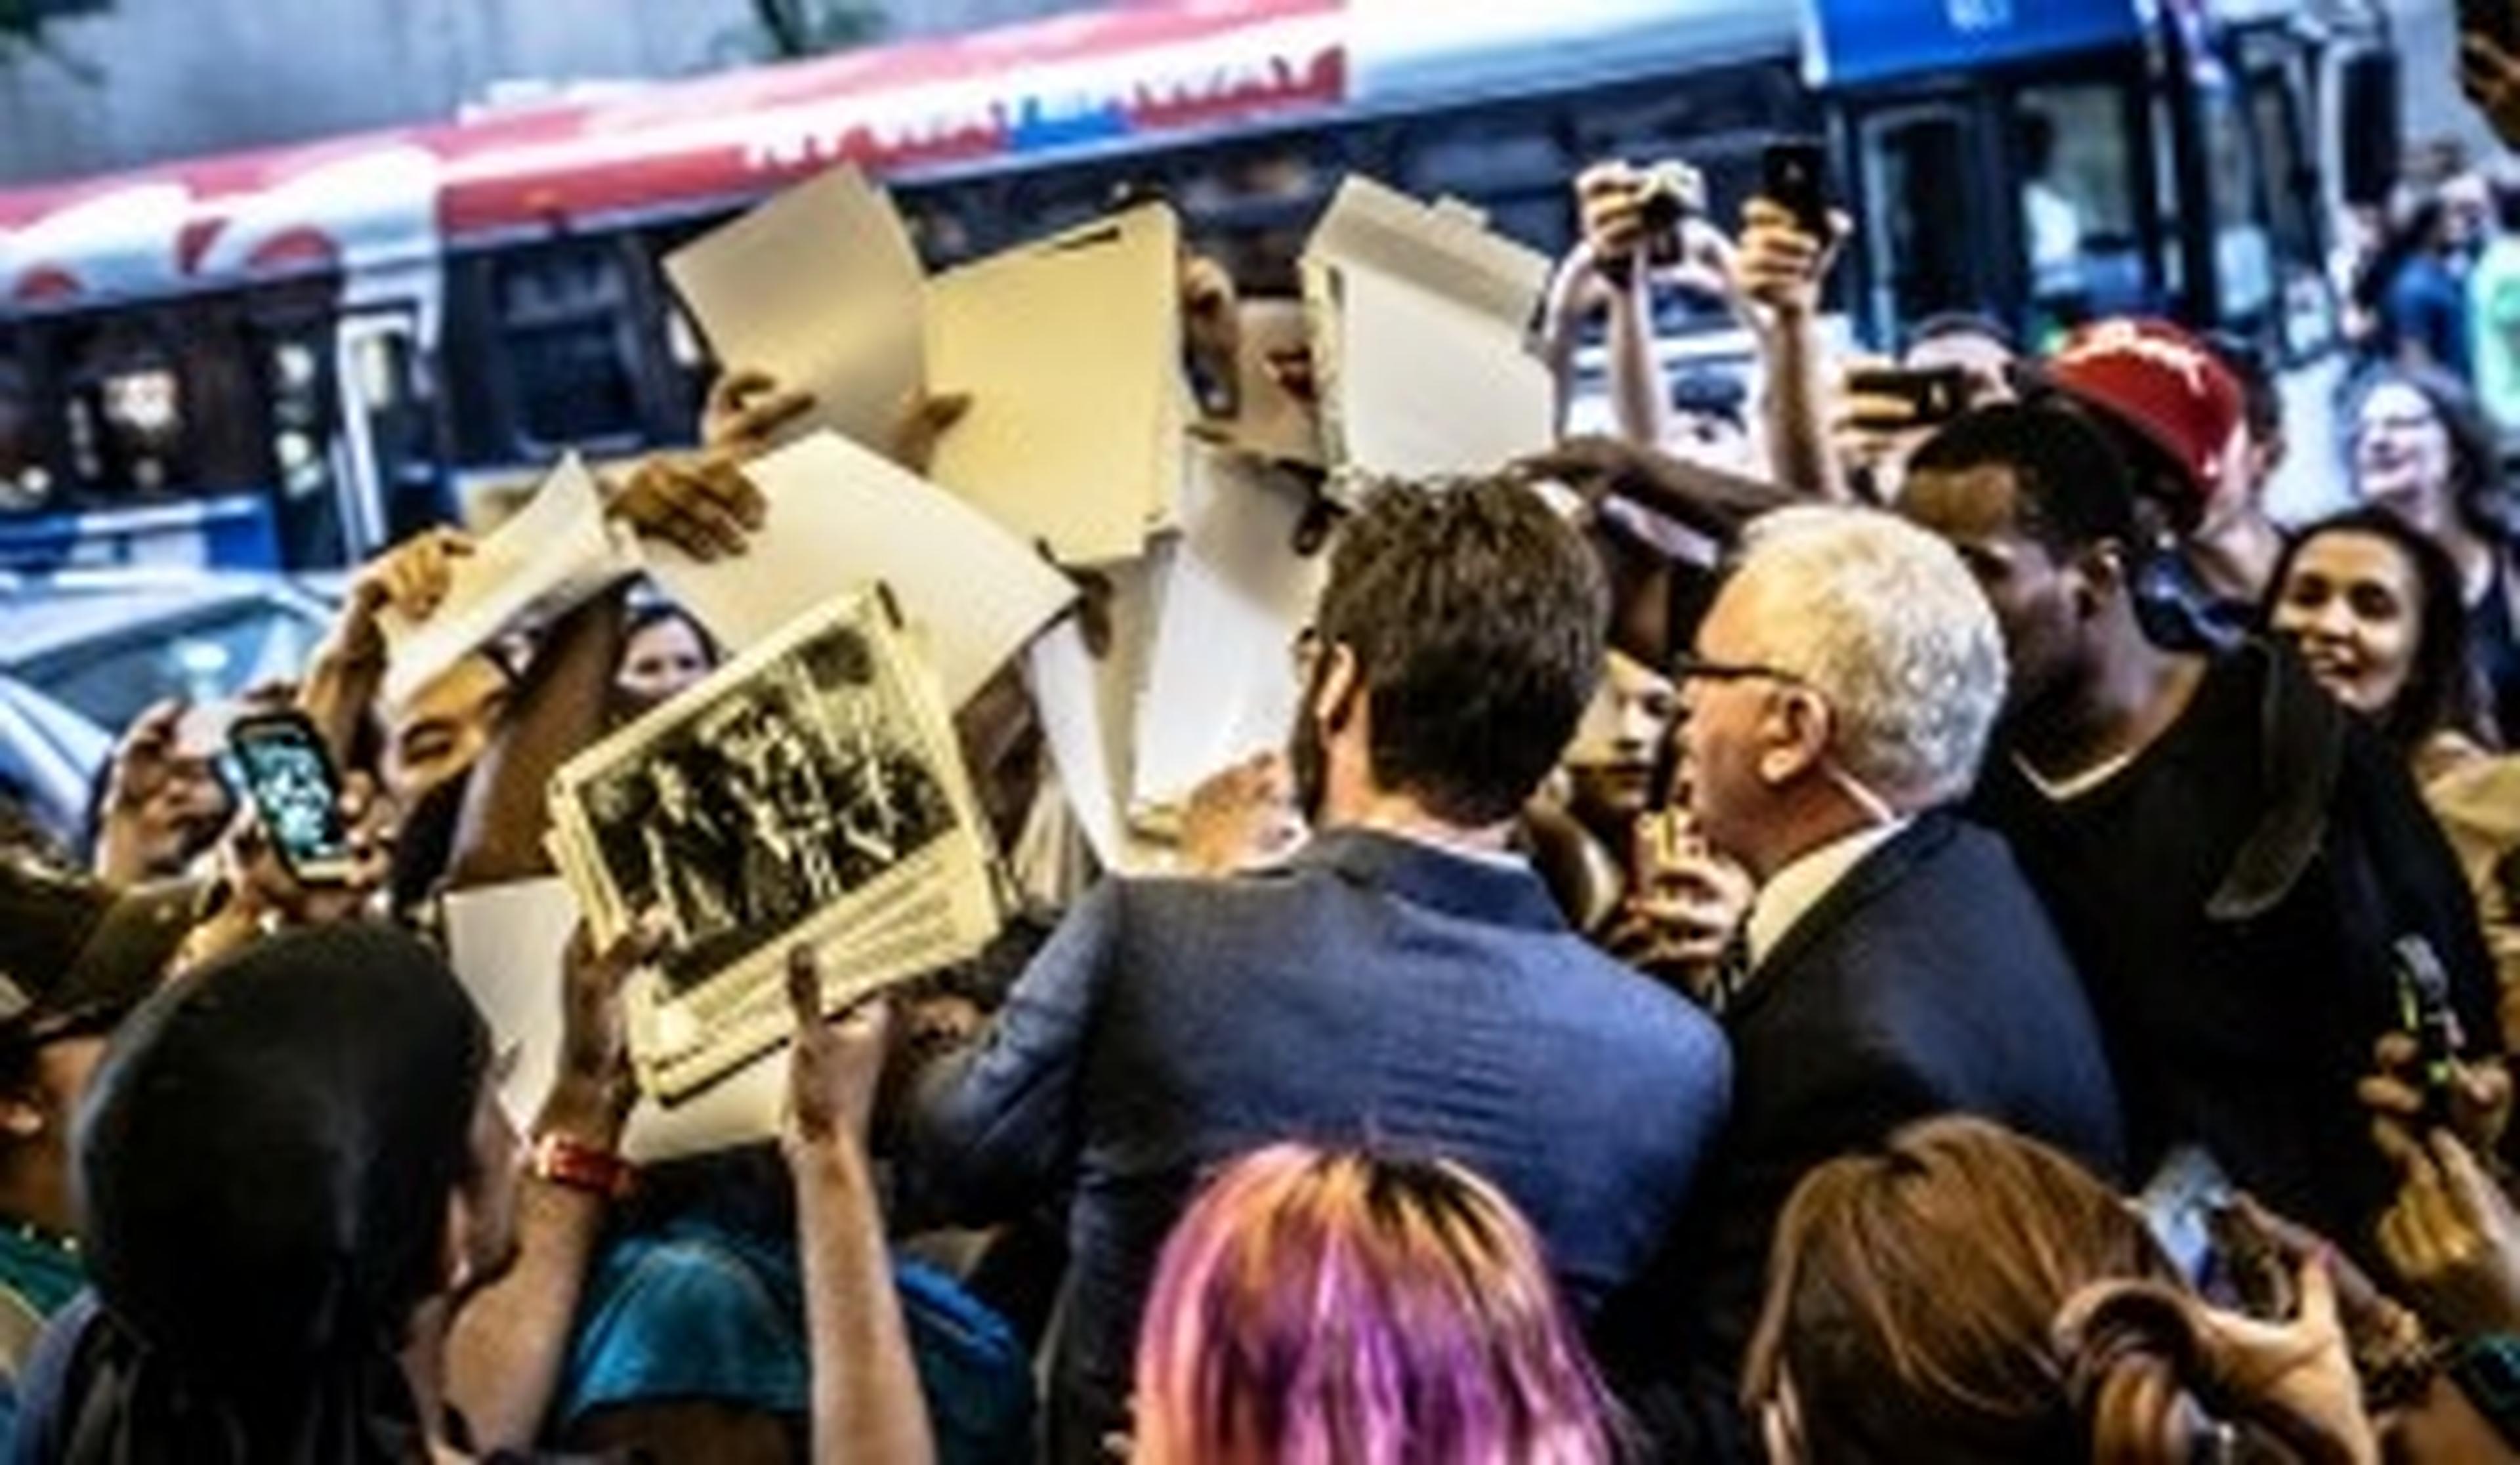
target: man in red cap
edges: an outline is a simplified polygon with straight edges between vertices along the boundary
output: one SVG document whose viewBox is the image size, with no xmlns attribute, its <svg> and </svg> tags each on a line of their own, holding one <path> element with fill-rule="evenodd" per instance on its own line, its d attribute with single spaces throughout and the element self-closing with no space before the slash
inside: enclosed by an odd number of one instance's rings
<svg viewBox="0 0 2520 1465">
<path fill-rule="evenodd" d="M 2078 331 L 2039 371 L 2046 383 L 2084 409 L 2109 434 L 2130 473 L 2141 519 L 2152 542 L 2137 550 L 2137 607 L 2146 633 L 2168 648 L 2196 650 L 2228 648 L 2249 633 L 2282 547 L 2282 534 L 2263 512 L 2246 388 L 2228 363 L 2203 341 L 2168 322 L 2113 319 Z"/>
</svg>

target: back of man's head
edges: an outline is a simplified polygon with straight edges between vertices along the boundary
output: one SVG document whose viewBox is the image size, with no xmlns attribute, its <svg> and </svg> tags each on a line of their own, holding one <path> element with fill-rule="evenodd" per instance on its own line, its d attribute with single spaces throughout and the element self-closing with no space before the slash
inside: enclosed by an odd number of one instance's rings
<svg viewBox="0 0 2520 1465">
<path fill-rule="evenodd" d="M 1744 594 L 1754 609 L 1759 661 L 1809 686 L 1826 702 L 1836 723 L 1832 751 L 1843 772 L 1892 808 L 1910 812 L 1957 800 L 1968 791 L 2005 695 L 2005 660 L 2002 635 L 1990 606 L 1957 553 L 1930 533 L 1878 511 L 1809 507 L 1777 511 L 1752 524 L 1726 594 Z"/>
<path fill-rule="evenodd" d="M 2052 397 L 1977 408 L 1949 423 L 1914 454 L 1908 468 L 1911 481 L 1928 474 L 1963 475 L 1998 468 L 2009 476 L 2020 532 L 2039 541 L 2056 559 L 2109 541 L 2130 549 L 2141 543 L 2134 494 L 2126 464 L 2103 430 L 2075 407 Z"/>
<path fill-rule="evenodd" d="M 1348 647 L 1365 688 L 1371 732 L 1372 780 L 1383 790 L 1409 796 L 1435 819 L 1465 828 L 1489 826 L 1514 815 L 1554 764 L 1571 736 L 1601 671 L 1608 595 L 1591 548 L 1529 488 L 1506 479 L 1472 479 L 1433 485 L 1394 484 L 1378 489 L 1340 534 L 1315 624 L 1323 648 Z"/>
</svg>

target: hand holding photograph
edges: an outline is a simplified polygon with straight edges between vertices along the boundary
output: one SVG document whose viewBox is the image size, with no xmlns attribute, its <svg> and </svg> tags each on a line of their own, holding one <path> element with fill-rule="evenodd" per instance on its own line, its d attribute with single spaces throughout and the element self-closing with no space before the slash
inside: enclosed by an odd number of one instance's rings
<svg viewBox="0 0 2520 1465">
<path fill-rule="evenodd" d="M 552 783 L 555 846 L 600 942 L 652 916 L 667 934 L 661 957 L 630 990 L 631 1043 L 645 1088 L 666 1102 L 688 1095 L 778 1043 L 788 1033 L 782 971 L 787 951 L 807 942 L 822 955 L 827 1006 L 835 1011 L 875 989 L 968 958 L 998 930 L 992 856 L 934 681 L 911 651 L 884 593 L 871 588 L 828 603 L 562 768 Z"/>
</svg>

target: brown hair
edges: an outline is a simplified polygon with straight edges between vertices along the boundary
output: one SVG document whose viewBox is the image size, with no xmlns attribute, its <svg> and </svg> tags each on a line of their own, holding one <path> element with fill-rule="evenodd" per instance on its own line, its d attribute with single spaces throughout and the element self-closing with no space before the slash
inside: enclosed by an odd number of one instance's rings
<svg viewBox="0 0 2520 1465">
<path fill-rule="evenodd" d="M 1321 644 L 1350 647 L 1370 699 L 1372 777 L 1387 789 L 1408 793 L 1440 819 L 1468 827 L 1494 823 L 1518 811 L 1569 743 L 1601 671 L 1608 615 L 1607 589 L 1588 544 L 1523 483 L 1500 477 L 1381 485 L 1340 533 L 1316 618 Z"/>
<path fill-rule="evenodd" d="M 1791 1383 L 1797 1454 L 1829 1465 L 1916 1460 L 1958 1464 L 2087 1459 L 2117 1465 L 2183 1464 L 2217 1437 L 2241 1446 L 2236 1458 L 2287 1458 L 2278 1442 L 2321 1458 L 2320 1443 L 2228 1384 L 2193 1299 L 2130 1205 L 2064 1154 L 1982 1121 L 1953 1116 L 1905 1127 L 1877 1151 L 1832 1159 L 1808 1175 L 1787 1204 L 1776 1235 L 1766 1304 L 1744 1366 L 1743 1404 L 1755 1416 Z"/>
</svg>

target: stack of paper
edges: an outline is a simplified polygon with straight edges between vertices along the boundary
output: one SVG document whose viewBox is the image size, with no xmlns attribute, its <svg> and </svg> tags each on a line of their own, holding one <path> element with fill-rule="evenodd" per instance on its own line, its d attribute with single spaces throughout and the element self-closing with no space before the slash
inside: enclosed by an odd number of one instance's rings
<svg viewBox="0 0 2520 1465">
<path fill-rule="evenodd" d="M 1554 386 L 1547 367 L 1527 349 L 1527 330 L 1547 285 L 1548 259 L 1488 230 L 1472 214 L 1445 205 L 1425 205 L 1362 177 L 1349 177 L 1307 245 L 1303 269 L 1325 439 L 1333 465 L 1354 474 L 1418 476 L 1486 471 L 1552 445 Z"/>
<path fill-rule="evenodd" d="M 870 590 L 827 603 L 564 766 L 552 780 L 552 850 L 599 944 L 622 939 L 644 918 L 661 921 L 666 944 L 653 968 L 636 978 L 625 997 L 632 1049 L 645 1090 L 672 1103 L 717 1082 L 779 1043 L 793 1028 L 783 978 L 791 949 L 807 944 L 819 956 L 827 1009 L 837 1009 L 874 989 L 971 958 L 998 931 L 994 854 L 933 678 L 908 646 L 887 598 Z"/>
</svg>

